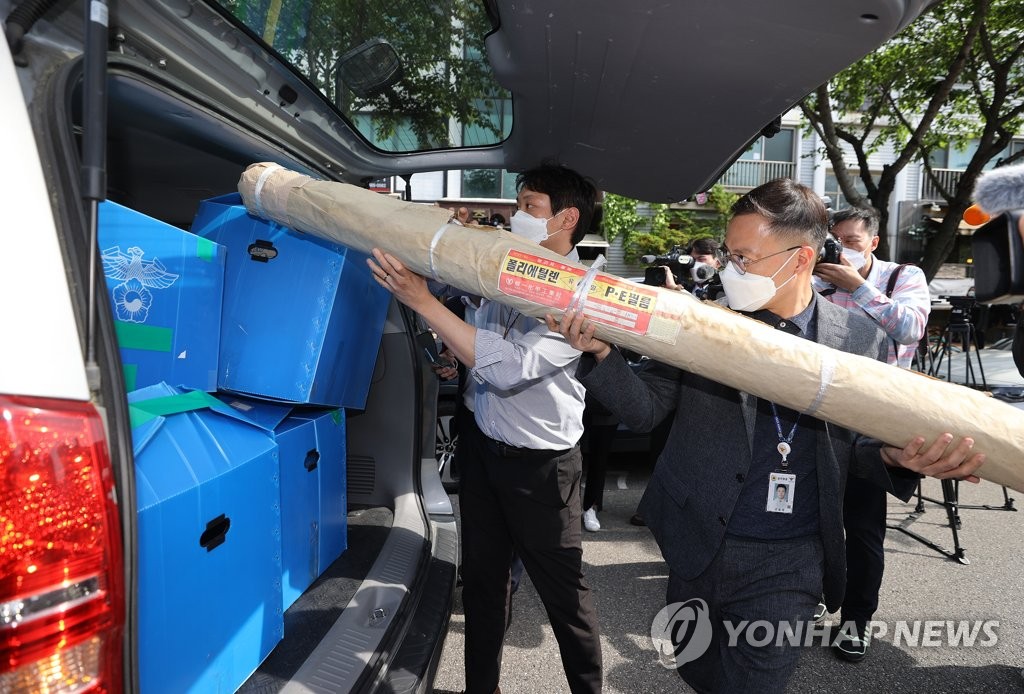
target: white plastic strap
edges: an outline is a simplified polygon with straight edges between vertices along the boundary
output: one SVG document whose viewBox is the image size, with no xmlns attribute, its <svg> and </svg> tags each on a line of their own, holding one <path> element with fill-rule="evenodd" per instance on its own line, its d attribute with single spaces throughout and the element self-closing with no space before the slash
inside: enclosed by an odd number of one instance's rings
<svg viewBox="0 0 1024 694">
<path fill-rule="evenodd" d="M 435 269 L 435 250 L 441 238 L 447 230 L 449 225 L 446 222 L 435 234 L 432 239 L 429 248 L 429 255 L 428 259 L 430 276 L 435 280 L 439 279 L 437 276 Z"/>
<path fill-rule="evenodd" d="M 599 254 L 590 268 L 581 280 L 566 309 L 567 311 L 571 310 L 581 314 L 584 311 L 591 286 L 596 275 L 601 268 L 603 268 L 607 261 L 603 254 Z"/>
<path fill-rule="evenodd" d="M 270 165 L 260 175 L 254 188 L 254 202 L 258 215 L 262 218 L 268 218 L 261 203 L 261 194 L 263 186 L 270 175 L 282 167 L 278 165 Z"/>
<path fill-rule="evenodd" d="M 822 403 L 826 393 L 834 378 L 837 363 L 834 357 L 830 355 L 823 355 L 821 362 L 819 389 L 815 399 L 805 411 L 806 414 L 812 415 L 818 410 Z"/>
</svg>

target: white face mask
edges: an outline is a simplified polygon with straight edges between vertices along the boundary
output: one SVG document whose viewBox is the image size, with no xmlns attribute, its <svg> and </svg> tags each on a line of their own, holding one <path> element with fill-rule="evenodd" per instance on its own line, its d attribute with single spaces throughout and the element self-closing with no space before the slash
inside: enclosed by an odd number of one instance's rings
<svg viewBox="0 0 1024 694">
<path fill-rule="evenodd" d="M 547 226 L 547 222 L 554 218 L 557 214 L 550 218 L 546 219 L 534 217 L 528 213 L 522 210 L 518 210 L 510 219 L 510 229 L 512 233 L 535 243 L 541 243 L 559 232 L 548 233 Z"/>
<path fill-rule="evenodd" d="M 772 276 L 759 275 L 749 272 L 740 275 L 733 262 L 729 262 L 724 270 L 720 274 L 723 286 L 730 308 L 739 311 L 757 311 L 766 305 L 775 295 L 778 290 L 794 278 L 796 273 L 776 288 L 773 279 L 799 251 L 798 248 Z"/>
<path fill-rule="evenodd" d="M 860 270 L 866 263 L 866 259 L 863 253 L 854 249 L 847 248 L 843 248 L 842 254 L 854 269 Z"/>
</svg>

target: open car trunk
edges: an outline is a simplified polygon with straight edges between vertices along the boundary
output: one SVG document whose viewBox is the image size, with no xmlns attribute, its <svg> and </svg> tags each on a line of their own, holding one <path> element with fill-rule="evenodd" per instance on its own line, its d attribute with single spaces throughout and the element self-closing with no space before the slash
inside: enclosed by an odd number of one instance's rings
<svg viewBox="0 0 1024 694">
<path fill-rule="evenodd" d="M 415 316 L 391 301 L 365 407 L 362 411 L 347 411 L 348 548 L 284 614 L 284 638 L 240 690 L 276 691 L 300 685 L 307 691 L 415 690 L 431 679 L 447 625 L 455 582 L 457 538 L 451 507 L 439 481 L 433 456 L 437 378 L 420 364 L 414 344 Z M 201 200 L 234 191 L 240 173 L 248 163 L 272 159 L 319 176 L 331 176 L 281 142 L 269 128 L 256 129 L 220 111 L 214 103 L 195 101 L 185 89 L 139 62 L 111 55 L 109 66 L 107 144 L 109 200 L 187 231 Z M 85 321 L 89 279 L 89 242 L 79 200 L 78 155 L 81 144 L 81 60 L 59 63 L 32 87 L 32 117 L 75 290 L 79 321 Z M 99 289 L 97 337 L 101 390 L 97 403 L 106 413 L 122 511 L 126 571 L 125 690 L 139 688 L 138 643 L 161 637 L 138 629 L 139 581 L 132 439 L 124 400 L 126 391 L 109 302 L 104 299 L 102 270 L 97 270 Z M 203 631 L 203 614 L 195 614 L 194 627 Z"/>
</svg>

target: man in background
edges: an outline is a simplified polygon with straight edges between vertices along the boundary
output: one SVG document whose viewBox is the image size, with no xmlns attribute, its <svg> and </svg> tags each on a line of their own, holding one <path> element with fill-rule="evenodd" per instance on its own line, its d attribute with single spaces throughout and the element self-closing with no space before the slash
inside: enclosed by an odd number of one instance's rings
<svg viewBox="0 0 1024 694">
<path fill-rule="evenodd" d="M 921 269 L 911 265 L 901 265 L 876 258 L 873 253 L 879 242 L 879 213 L 873 208 L 854 207 L 842 210 L 833 216 L 833 233 L 843 246 L 840 264 L 818 263 L 814 276 L 830 285 L 820 293 L 830 302 L 867 316 L 883 330 L 887 339 L 887 362 L 909 369 L 918 344 L 925 334 L 931 305 L 926 277 Z M 834 652 L 845 661 L 858 662 L 864 658 L 870 643 L 868 624 L 877 608 L 884 569 L 884 542 L 886 526 L 887 498 L 885 490 L 869 481 L 851 477 L 847 485 L 844 500 L 844 525 L 846 532 L 847 572 L 847 588 L 841 611 L 841 632 L 834 644 Z"/>
</svg>

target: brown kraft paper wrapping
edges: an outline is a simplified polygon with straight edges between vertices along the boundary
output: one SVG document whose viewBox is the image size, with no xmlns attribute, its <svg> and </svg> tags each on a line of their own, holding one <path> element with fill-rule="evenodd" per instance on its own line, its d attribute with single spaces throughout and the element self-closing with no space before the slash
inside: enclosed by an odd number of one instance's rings
<svg viewBox="0 0 1024 694">
<path fill-rule="evenodd" d="M 837 351 L 783 332 L 684 293 L 636 284 L 599 271 L 592 277 L 584 312 L 597 324 L 597 337 L 749 393 L 898 446 L 905 446 L 915 435 L 925 436 L 929 443 L 945 431 L 975 439 L 975 451 L 987 454 L 978 476 L 1024 493 L 1024 412 L 969 388 L 932 379 L 878 361 Z M 343 183 L 318 181 L 270 163 L 250 165 L 239 182 L 239 191 L 250 213 L 366 253 L 377 247 L 393 255 L 413 271 L 510 306 L 535 318 L 567 308 L 589 268 L 501 230 L 482 231 L 449 223 L 449 210 L 406 202 Z"/>
</svg>

